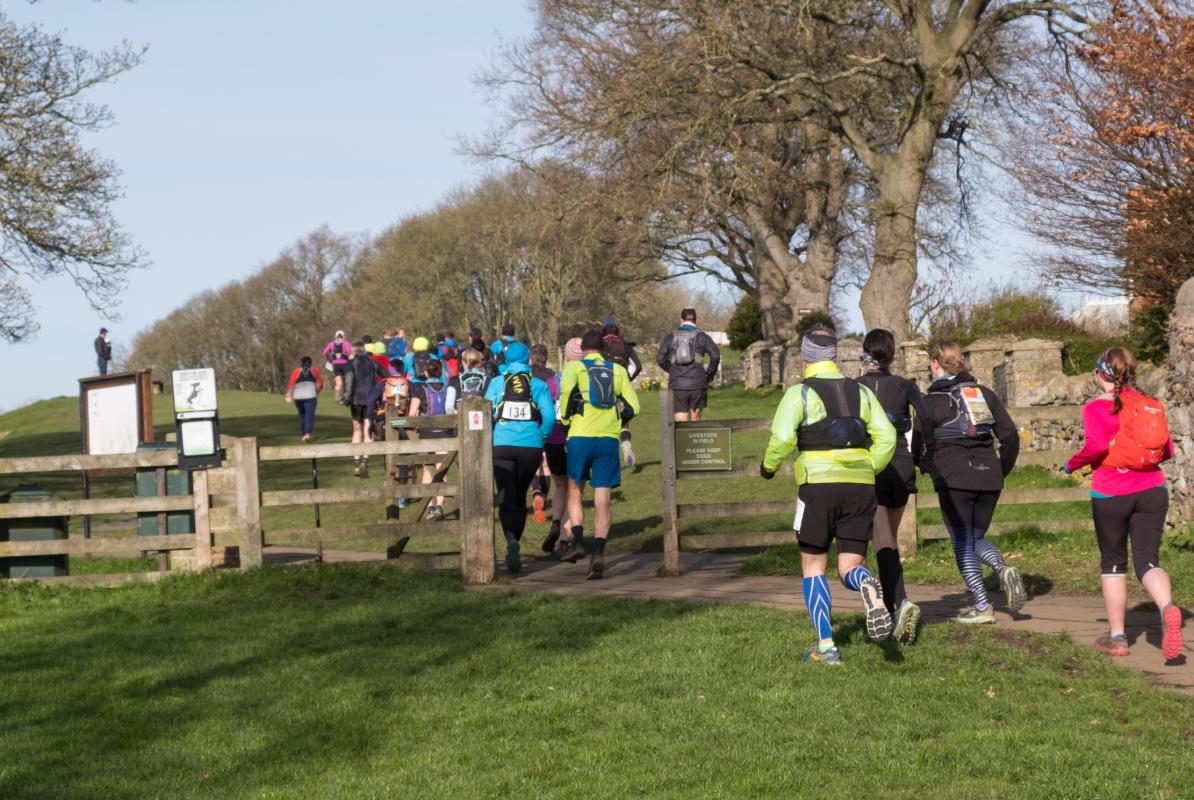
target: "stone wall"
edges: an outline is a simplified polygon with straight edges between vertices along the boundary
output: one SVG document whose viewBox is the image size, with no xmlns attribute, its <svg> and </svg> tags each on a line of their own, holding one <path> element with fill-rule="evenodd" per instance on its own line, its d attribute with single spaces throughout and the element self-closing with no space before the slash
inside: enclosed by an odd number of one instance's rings
<svg viewBox="0 0 1194 800">
<path fill-rule="evenodd" d="M 1169 325 L 1169 342 L 1170 352 L 1165 375 L 1168 398 L 1168 424 L 1175 443 L 1175 459 L 1165 466 L 1170 481 L 1171 521 L 1194 522 L 1194 428 L 1191 418 L 1194 407 L 1194 280 L 1189 280 L 1180 289 Z"/>
</svg>

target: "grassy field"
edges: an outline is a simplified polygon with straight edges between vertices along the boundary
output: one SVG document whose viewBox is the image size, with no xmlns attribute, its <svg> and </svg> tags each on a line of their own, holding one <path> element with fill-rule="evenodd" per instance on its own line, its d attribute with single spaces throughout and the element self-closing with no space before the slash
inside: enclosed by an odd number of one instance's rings
<svg viewBox="0 0 1194 800">
<path fill-rule="evenodd" d="M 1062 534 L 1042 534 L 1032 524 L 1041 520 L 1089 519 L 1087 502 L 1000 506 L 995 520 L 1024 523 L 1022 527 L 1000 539 L 1002 549 L 1028 574 L 1031 589 L 1088 593 L 1097 592 L 1097 551 L 1092 533 L 1079 531 Z M 623 486 L 616 491 L 610 551 L 656 552 L 661 549 L 659 436 L 660 395 L 642 392 L 642 412 L 632 425 L 639 463 L 623 475 Z M 0 457 L 79 452 L 77 399 L 60 397 L 0 416 Z M 232 436 L 256 436 L 261 444 L 284 444 L 298 441 L 296 414 L 278 395 L 223 391 L 220 398 L 222 431 Z M 715 480 L 680 481 L 679 502 L 785 501 L 794 498 L 792 479 L 782 477 L 768 482 L 750 476 Z M 739 386 L 711 390 L 708 419 L 770 417 L 781 394 L 776 390 L 750 391 Z M 734 518 L 682 520 L 681 533 L 724 533 L 789 530 L 791 513 Z M 910 580 L 950 584 L 958 583 L 952 555 L 946 542 L 929 542 L 906 564 Z M 1194 602 L 1194 551 L 1188 537 L 1167 536 L 1162 559 L 1172 569 L 1179 603 Z M 261 470 L 262 489 L 297 489 L 311 487 L 310 462 L 264 463 Z M 264 509 L 263 522 L 268 543 L 287 544 L 286 528 L 313 526 L 312 508 Z M 316 442 L 347 442 L 350 428 L 346 410 L 325 398 L 318 407 Z M 1075 486 L 1075 480 L 1035 466 L 1015 470 L 1008 480 L 1008 490 Z M 749 573 L 790 574 L 799 570 L 793 546 L 763 552 L 744 568 Z M 323 525 L 381 522 L 382 508 L 359 505 L 322 507 Z M 757 464 L 767 443 L 767 432 L 746 432 L 733 436 L 733 459 L 738 463 Z M 349 458 L 320 461 L 319 481 L 321 487 L 358 486 Z M 31 476 L 65 498 L 81 496 L 77 478 L 62 476 Z M 453 537 L 415 537 L 410 550 L 447 551 L 455 548 Z M 131 495 L 130 478 L 103 479 L 95 488 L 98 496 Z M 154 412 L 160 439 L 172 429 L 172 416 L 167 397 L 156 397 Z M 334 546 L 382 553 L 381 543 L 367 540 L 337 542 Z M 530 522 L 526 536 L 527 549 L 534 550 L 548 527 Z M 116 571 L 107 559 L 98 559 L 74 571 Z M 941 523 L 937 509 L 920 509 L 919 519 L 924 525 Z M 107 533 L 131 530 L 131 519 L 109 519 Z M 17 478 L 0 479 L 0 491 L 12 488 Z M 932 490 L 922 475 L 921 490 Z M 371 480 L 382 480 L 379 468 Z"/>
<path fill-rule="evenodd" d="M 122 798 L 574 797 L 731 798 L 770 796 L 841 798 L 1189 798 L 1189 754 L 1194 735 L 1194 703 L 1063 639 L 929 625 L 916 648 L 902 651 L 865 644 L 858 617 L 834 619 L 846 666 L 838 670 L 801 664 L 807 621 L 801 616 L 759 608 L 464 591 L 453 576 L 402 573 L 375 566 L 334 566 L 195 576 L 105 591 L 19 586 L 0 587 L 0 664 L 6 681 L 0 707 L 0 798 Z"/>
</svg>

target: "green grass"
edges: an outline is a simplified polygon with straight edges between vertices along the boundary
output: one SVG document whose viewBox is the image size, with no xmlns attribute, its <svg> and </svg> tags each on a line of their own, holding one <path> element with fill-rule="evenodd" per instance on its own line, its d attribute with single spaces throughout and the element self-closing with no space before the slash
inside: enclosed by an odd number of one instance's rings
<svg viewBox="0 0 1194 800">
<path fill-rule="evenodd" d="M 402 573 L 382 567 L 342 565 L 194 576 L 103 592 L 14 585 L 0 588 L 0 635 L 5 689 L 0 699 L 0 796 L 7 800 L 169 797 L 270 798 L 444 797 L 861 798 L 1188 798 L 1194 702 L 1063 639 L 929 625 L 917 647 L 902 652 L 864 643 L 857 616 L 834 619 L 846 666 L 835 670 L 800 663 L 810 632 L 804 615 L 749 607 L 464 591 L 452 576 Z"/>
</svg>

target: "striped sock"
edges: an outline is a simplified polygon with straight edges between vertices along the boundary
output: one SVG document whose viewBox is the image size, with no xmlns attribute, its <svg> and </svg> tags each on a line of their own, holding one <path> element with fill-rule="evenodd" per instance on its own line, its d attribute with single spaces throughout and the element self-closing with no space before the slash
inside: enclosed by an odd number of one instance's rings
<svg viewBox="0 0 1194 800">
<path fill-rule="evenodd" d="M 859 591 L 864 580 L 871 579 L 874 577 L 866 567 L 860 566 L 851 569 L 842 578 L 842 582 L 844 586 L 852 591 Z"/>
<path fill-rule="evenodd" d="M 807 609 L 818 637 L 820 641 L 832 640 L 832 629 L 830 621 L 830 616 L 832 601 L 829 586 L 824 575 L 803 578 L 802 584 L 803 594 Z"/>
</svg>

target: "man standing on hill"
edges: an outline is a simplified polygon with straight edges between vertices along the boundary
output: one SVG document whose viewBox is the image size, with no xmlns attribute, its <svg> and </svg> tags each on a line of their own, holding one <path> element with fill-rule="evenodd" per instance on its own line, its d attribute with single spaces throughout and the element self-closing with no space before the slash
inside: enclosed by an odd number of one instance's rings
<svg viewBox="0 0 1194 800">
<path fill-rule="evenodd" d="M 585 555 L 583 532 L 583 495 L 586 482 L 594 487 L 595 533 L 588 579 L 601 579 L 604 571 L 604 551 L 612 520 L 611 501 L 612 490 L 620 485 L 621 457 L 619 442 L 623 422 L 639 412 L 639 402 L 625 368 L 606 359 L 603 354 L 604 343 L 601 331 L 589 330 L 581 339 L 582 360 L 568 362 L 564 367 L 561 379 L 559 400 L 562 422 L 568 430 L 567 451 L 567 469 L 569 480 L 568 515 L 572 532 L 571 546 L 560 558 L 574 563 Z M 620 413 L 618 399 L 623 401 Z"/>
<path fill-rule="evenodd" d="M 681 311 L 680 326 L 665 337 L 658 350 L 657 363 L 668 375 L 668 386 L 673 398 L 674 420 L 683 422 L 700 420 L 703 410 L 707 404 L 707 389 L 709 381 L 717 374 L 720 362 L 720 351 L 711 338 L 696 326 L 696 309 L 686 308 Z M 710 359 L 706 367 L 705 360 L 706 355 Z"/>
<path fill-rule="evenodd" d="M 99 334 L 94 341 L 94 348 L 97 359 L 98 375 L 103 376 L 107 374 L 112 355 L 112 349 L 109 337 L 109 333 L 105 326 L 99 329 Z"/>
<path fill-rule="evenodd" d="M 804 654 L 806 663 L 841 664 L 830 624 L 831 595 L 825 575 L 830 543 L 837 541 L 839 577 L 848 589 L 860 592 L 865 609 L 866 633 L 877 642 L 889 636 L 894 622 L 884 603 L 881 585 L 864 564 L 876 509 L 875 475 L 887 466 L 895 450 L 896 431 L 872 390 L 843 375 L 836 365 L 837 340 L 829 330 L 820 327 L 805 334 L 800 352 L 805 365 L 803 382 L 786 390 L 774 417 L 769 445 L 760 468 L 761 477 L 770 480 L 793 452 L 797 453 L 794 468 L 798 489 L 794 526 L 801 555 L 804 599 L 819 640 Z"/>
</svg>

